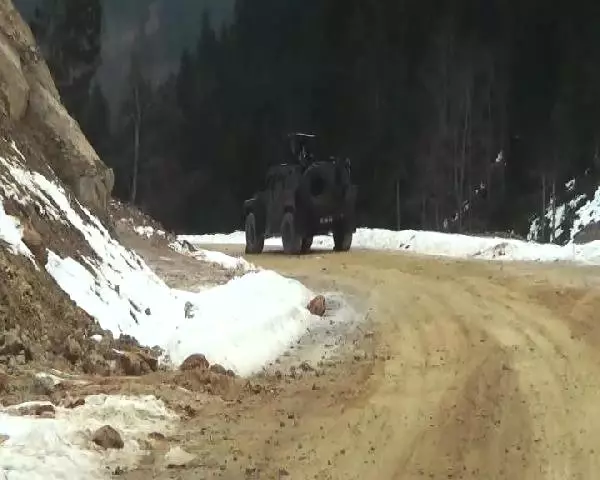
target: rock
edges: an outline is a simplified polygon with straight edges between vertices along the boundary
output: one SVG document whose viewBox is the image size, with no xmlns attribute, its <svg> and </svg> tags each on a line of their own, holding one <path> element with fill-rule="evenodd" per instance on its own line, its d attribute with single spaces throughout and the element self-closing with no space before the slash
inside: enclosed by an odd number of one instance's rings
<svg viewBox="0 0 600 480">
<path fill-rule="evenodd" d="M 0 355 L 18 355 L 24 348 L 23 344 L 16 331 L 14 329 L 4 333 L 0 338 Z"/>
<path fill-rule="evenodd" d="M 180 370 L 183 371 L 198 369 L 208 369 L 210 365 L 204 355 L 200 354 L 193 354 L 186 358 L 180 367 Z"/>
<path fill-rule="evenodd" d="M 141 350 L 137 352 L 136 352 L 145 363 L 147 364 L 151 371 L 157 371 L 158 367 L 158 358 L 155 357 L 151 354 L 142 350 Z"/>
<path fill-rule="evenodd" d="M 194 306 L 191 302 L 187 301 L 186 302 L 184 308 L 185 317 L 186 319 L 193 318 L 194 316 L 193 309 L 194 311 Z"/>
<path fill-rule="evenodd" d="M 0 445 L 4 444 L 10 437 L 8 435 L 0 434 Z"/>
<path fill-rule="evenodd" d="M 93 148 L 83 134 L 78 123 L 69 115 L 66 109 L 47 87 L 39 83 L 30 84 L 29 101 L 26 116 L 26 122 L 47 140 L 46 156 L 58 177 L 72 188 L 75 194 L 80 201 L 98 211 L 105 213 L 114 183 L 114 173 L 102 162 Z"/>
<path fill-rule="evenodd" d="M 101 355 L 96 352 L 92 352 L 87 355 L 83 362 L 82 368 L 85 374 L 100 375 L 105 376 L 110 375 L 111 370 L 109 365 L 105 358 Z"/>
<path fill-rule="evenodd" d="M 24 75 L 22 68 L 21 61 L 18 54 L 8 42 L 4 35 L 0 35 L 0 112 L 12 121 L 19 121 L 23 116 L 27 106 L 29 91 L 29 85 Z"/>
<path fill-rule="evenodd" d="M 71 337 L 70 336 L 67 340 L 65 348 L 65 358 L 74 364 L 82 357 L 83 353 L 82 347 L 76 340 Z"/>
<path fill-rule="evenodd" d="M 42 416 L 45 418 L 54 418 L 55 412 L 55 408 L 52 404 L 38 403 L 31 404 L 18 407 L 17 413 L 22 416 Z"/>
<path fill-rule="evenodd" d="M 325 296 L 319 295 L 311 300 L 307 306 L 307 308 L 311 314 L 323 317 L 326 311 L 326 305 Z"/>
<path fill-rule="evenodd" d="M 124 352 L 119 355 L 117 360 L 119 368 L 122 370 L 125 375 L 130 376 L 140 376 L 151 372 L 152 370 L 142 356 L 137 353 L 131 352 Z"/>
<path fill-rule="evenodd" d="M 185 467 L 185 466 L 195 459 L 195 456 L 187 452 L 180 447 L 177 446 L 170 449 L 165 456 L 165 464 L 167 468 Z"/>
<path fill-rule="evenodd" d="M 138 344 L 137 340 L 133 337 L 129 335 L 121 334 L 118 339 L 118 344 L 120 348 L 126 348 L 126 349 L 139 347 L 138 346 Z"/>
<path fill-rule="evenodd" d="M 48 259 L 48 252 L 44 244 L 41 236 L 28 221 L 23 227 L 23 232 L 22 237 L 23 241 L 32 253 L 34 257 L 41 266 L 45 266 Z"/>
<path fill-rule="evenodd" d="M 223 375 L 227 375 L 227 371 L 224 367 L 219 364 L 214 364 L 210 367 L 210 371 L 216 374 Z"/>
<path fill-rule="evenodd" d="M 9 382 L 9 377 L 4 371 L 0 370 L 0 394 L 5 392 L 8 390 Z"/>
<path fill-rule="evenodd" d="M 305 361 L 301 363 L 299 368 L 303 371 L 305 372 L 309 372 L 314 371 L 314 368 L 306 361 Z"/>
<path fill-rule="evenodd" d="M 77 408 L 77 407 L 85 405 L 85 398 L 81 397 L 77 397 L 79 398 L 68 398 L 64 403 L 65 408 L 70 409 Z"/>
<path fill-rule="evenodd" d="M 51 377 L 44 375 L 37 375 L 33 378 L 32 385 L 32 389 L 33 393 L 40 395 L 50 396 L 54 392 L 56 385 L 54 381 Z"/>
<path fill-rule="evenodd" d="M 105 425 L 97 430 L 93 435 L 92 440 L 95 444 L 105 449 L 121 449 L 124 447 L 124 443 L 122 439 L 120 434 L 114 428 L 109 425 Z"/>
</svg>

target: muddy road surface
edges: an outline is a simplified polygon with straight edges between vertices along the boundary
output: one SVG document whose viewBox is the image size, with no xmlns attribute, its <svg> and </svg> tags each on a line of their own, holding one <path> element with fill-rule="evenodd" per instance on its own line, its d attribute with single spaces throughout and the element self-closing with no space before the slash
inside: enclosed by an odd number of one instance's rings
<svg viewBox="0 0 600 480">
<path fill-rule="evenodd" d="M 597 269 L 559 265 L 509 264 L 457 261 L 378 252 L 352 251 L 346 254 L 318 252 L 294 259 L 275 252 L 247 258 L 251 262 L 299 279 L 316 290 L 348 292 L 362 307 L 366 318 L 335 359 L 310 365 L 292 372 L 276 372 L 257 381 L 262 385 L 256 394 L 237 399 L 208 402 L 198 415 L 183 424 L 178 434 L 166 440 L 192 454 L 195 460 L 180 468 L 166 468 L 158 450 L 138 471 L 127 474 L 127 478 L 228 479 L 480 479 L 594 479 L 600 473 L 600 276 Z M 235 252 L 238 247 L 221 247 L 222 252 Z"/>
</svg>

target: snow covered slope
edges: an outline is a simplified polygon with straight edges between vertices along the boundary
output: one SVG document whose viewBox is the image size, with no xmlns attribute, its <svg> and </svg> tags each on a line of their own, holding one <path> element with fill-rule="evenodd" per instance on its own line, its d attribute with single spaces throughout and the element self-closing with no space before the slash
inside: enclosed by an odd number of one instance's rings
<svg viewBox="0 0 600 480">
<path fill-rule="evenodd" d="M 409 230 L 396 232 L 387 230 L 360 228 L 354 235 L 353 248 L 360 249 L 389 250 L 407 251 L 419 254 L 463 258 L 512 261 L 571 261 L 590 264 L 600 264 L 600 241 L 582 245 L 573 245 L 563 246 L 492 237 L 481 237 L 434 232 Z M 245 238 L 243 231 L 228 234 L 189 236 L 180 236 L 179 240 L 195 245 L 226 244 L 244 244 Z M 313 249 L 325 249 L 329 250 L 333 248 L 333 239 L 329 236 L 320 236 L 314 238 Z M 273 238 L 266 241 L 267 246 L 281 248 L 281 238 Z"/>
<path fill-rule="evenodd" d="M 160 347 L 165 351 L 161 361 L 177 366 L 190 354 L 203 353 L 211 363 L 219 363 L 241 375 L 248 375 L 260 369 L 265 362 L 272 361 L 303 334 L 317 319 L 304 308 L 313 294 L 301 284 L 270 271 L 253 271 L 222 286 L 197 293 L 173 290 L 152 272 L 139 256 L 123 247 L 92 214 L 75 200 L 71 200 L 62 187 L 40 174 L 29 170 L 22 155 L 12 143 L 13 154 L 0 157 L 0 166 L 6 175 L 0 174 L 0 200 L 9 199 L 22 205 L 32 205 L 50 221 L 61 223 L 79 232 L 92 253 L 63 258 L 49 250 L 46 270 L 77 305 L 97 319 L 102 328 L 109 330 L 117 337 L 122 333 L 133 336 L 143 345 Z M 0 201 L 0 238 L 13 253 L 31 257 L 31 253 L 22 240 L 20 222 L 6 213 Z M 224 256 L 220 255 L 211 260 L 225 262 Z"/>
<path fill-rule="evenodd" d="M 566 183 L 564 192 L 561 192 L 557 199 L 555 209 L 552 198 L 545 214 L 544 219 L 547 235 L 551 238 L 545 240 L 552 240 L 550 233 L 554 228 L 553 237 L 555 243 L 563 245 L 578 241 L 578 238 L 588 227 L 600 223 L 600 187 L 591 179 L 583 177 L 584 181 L 578 182 L 574 179 Z M 542 223 L 540 217 L 535 217 L 531 223 L 527 238 L 531 240 L 542 240 Z"/>
</svg>

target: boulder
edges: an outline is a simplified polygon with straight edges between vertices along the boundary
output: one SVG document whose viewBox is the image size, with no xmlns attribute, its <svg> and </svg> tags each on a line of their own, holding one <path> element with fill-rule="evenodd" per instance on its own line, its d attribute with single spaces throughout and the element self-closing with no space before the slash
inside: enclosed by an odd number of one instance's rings
<svg viewBox="0 0 600 480">
<path fill-rule="evenodd" d="M 4 371 L 0 370 L 0 394 L 1 394 L 7 391 L 9 386 L 9 378 L 7 374 Z"/>
<path fill-rule="evenodd" d="M 93 435 L 92 440 L 95 444 L 105 449 L 122 449 L 124 446 L 124 442 L 119 432 L 109 425 L 105 425 L 97 430 Z"/>
<path fill-rule="evenodd" d="M 102 212 L 107 210 L 111 192 L 114 185 L 114 175 L 111 169 L 104 165 L 93 148 L 85 137 L 76 121 L 69 114 L 59 99 L 55 98 L 49 90 L 40 84 L 31 86 L 28 109 L 26 116 L 31 125 L 45 138 L 48 149 L 46 157 L 58 177 L 70 186 L 79 200 L 83 203 Z"/>
<path fill-rule="evenodd" d="M 200 354 L 193 354 L 186 358 L 182 364 L 181 363 L 180 370 L 182 371 L 198 369 L 208 369 L 210 365 L 204 355 Z"/>
<path fill-rule="evenodd" d="M 69 337 L 66 342 L 64 355 L 70 362 L 74 364 L 82 358 L 83 354 L 83 350 L 80 344 L 73 337 Z"/>
<path fill-rule="evenodd" d="M 28 221 L 23 227 L 23 242 L 30 250 L 37 261 L 41 266 L 45 266 L 48 258 L 48 252 L 44 244 L 41 236 Z"/>
<path fill-rule="evenodd" d="M 222 365 L 218 364 L 214 364 L 210 367 L 210 371 L 216 374 L 221 375 L 228 375 L 227 372 L 227 371 Z"/>
<path fill-rule="evenodd" d="M 324 316 L 326 311 L 326 301 L 324 296 L 320 295 L 311 300 L 307 306 L 307 308 L 311 314 L 319 316 Z"/>
<path fill-rule="evenodd" d="M 118 365 L 125 375 L 134 376 L 141 376 L 157 370 L 158 366 L 158 359 L 140 349 L 135 349 L 137 350 L 121 352 L 117 354 L 117 359 Z"/>
<path fill-rule="evenodd" d="M 55 408 L 52 404 L 42 403 L 34 403 L 21 406 L 17 409 L 17 414 L 24 416 L 37 416 L 47 418 L 54 418 L 55 412 Z"/>
</svg>

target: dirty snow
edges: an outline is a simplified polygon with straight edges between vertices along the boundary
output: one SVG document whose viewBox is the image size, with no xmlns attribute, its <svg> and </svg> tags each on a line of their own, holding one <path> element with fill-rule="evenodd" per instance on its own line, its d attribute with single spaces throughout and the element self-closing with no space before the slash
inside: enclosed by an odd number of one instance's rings
<svg viewBox="0 0 600 480">
<path fill-rule="evenodd" d="M 138 441 L 146 438 L 148 434 L 154 432 L 169 433 L 179 418 L 162 403 L 153 396 L 136 397 L 96 395 L 86 398 L 84 405 L 73 409 L 55 407 L 56 415 L 54 419 L 16 415 L 19 407 L 35 404 L 49 404 L 49 402 L 33 402 L 0 409 L 0 434 L 9 437 L 0 447 L 0 478 L 8 480 L 69 480 L 73 479 L 90 480 L 109 478 L 116 467 L 127 468 L 135 467 L 143 452 Z M 122 450 L 102 450 L 91 441 L 92 434 L 99 428 L 108 423 L 120 433 L 125 444 Z"/>
<path fill-rule="evenodd" d="M 412 252 L 418 254 L 459 258 L 469 258 L 489 260 L 550 262 L 555 261 L 570 261 L 588 264 L 600 264 L 600 241 L 581 245 L 560 246 L 552 244 L 541 244 L 512 239 L 493 237 L 482 237 L 413 230 L 395 231 L 361 228 L 355 233 L 352 246 L 355 249 L 391 250 Z M 235 232 L 231 234 L 225 234 L 190 236 L 180 236 L 179 241 L 186 241 L 195 246 L 216 244 L 241 245 L 245 242 L 244 232 Z M 329 236 L 314 237 L 313 250 L 325 249 L 329 250 L 333 248 L 333 239 Z M 266 245 L 281 249 L 281 238 L 272 238 L 267 240 Z"/>
<path fill-rule="evenodd" d="M 3 204 L 0 201 L 0 242 L 4 243 L 12 253 L 26 256 L 33 259 L 32 254 L 28 247 L 22 242 L 22 229 L 20 223 L 17 218 L 6 214 Z"/>
<path fill-rule="evenodd" d="M 170 244 L 170 248 L 179 253 L 190 256 L 198 260 L 214 264 L 228 270 L 235 270 L 245 272 L 254 271 L 258 268 L 241 257 L 234 257 L 221 252 L 195 248 L 190 244 L 183 241 L 176 240 Z"/>
<path fill-rule="evenodd" d="M 34 204 L 51 218 L 70 225 L 79 230 L 95 254 L 94 258 L 62 258 L 52 251 L 48 252 L 47 271 L 76 304 L 98 320 L 102 328 L 110 330 L 117 338 L 121 333 L 134 336 L 141 344 L 160 347 L 165 351 L 161 361 L 176 367 L 188 354 L 203 353 L 211 363 L 219 363 L 241 375 L 248 375 L 261 369 L 263 363 L 278 356 L 319 320 L 304 308 L 314 294 L 300 283 L 269 271 L 251 272 L 224 285 L 197 293 L 171 289 L 150 269 L 138 255 L 122 246 L 88 210 L 69 198 L 63 189 L 40 174 L 27 170 L 20 155 L 0 160 L 10 174 L 0 182 L 0 196 L 15 198 L 20 202 Z M 225 256 L 209 253 L 206 258 L 219 262 L 230 262 Z M 12 233 L 13 243 L 18 245 L 21 236 Z M 185 315 L 189 311 L 196 312 L 195 316 Z"/>
<path fill-rule="evenodd" d="M 166 233 L 162 230 L 158 229 L 155 229 L 151 226 L 135 226 L 134 231 L 139 235 L 146 238 L 150 238 L 154 236 L 165 237 Z"/>
</svg>

